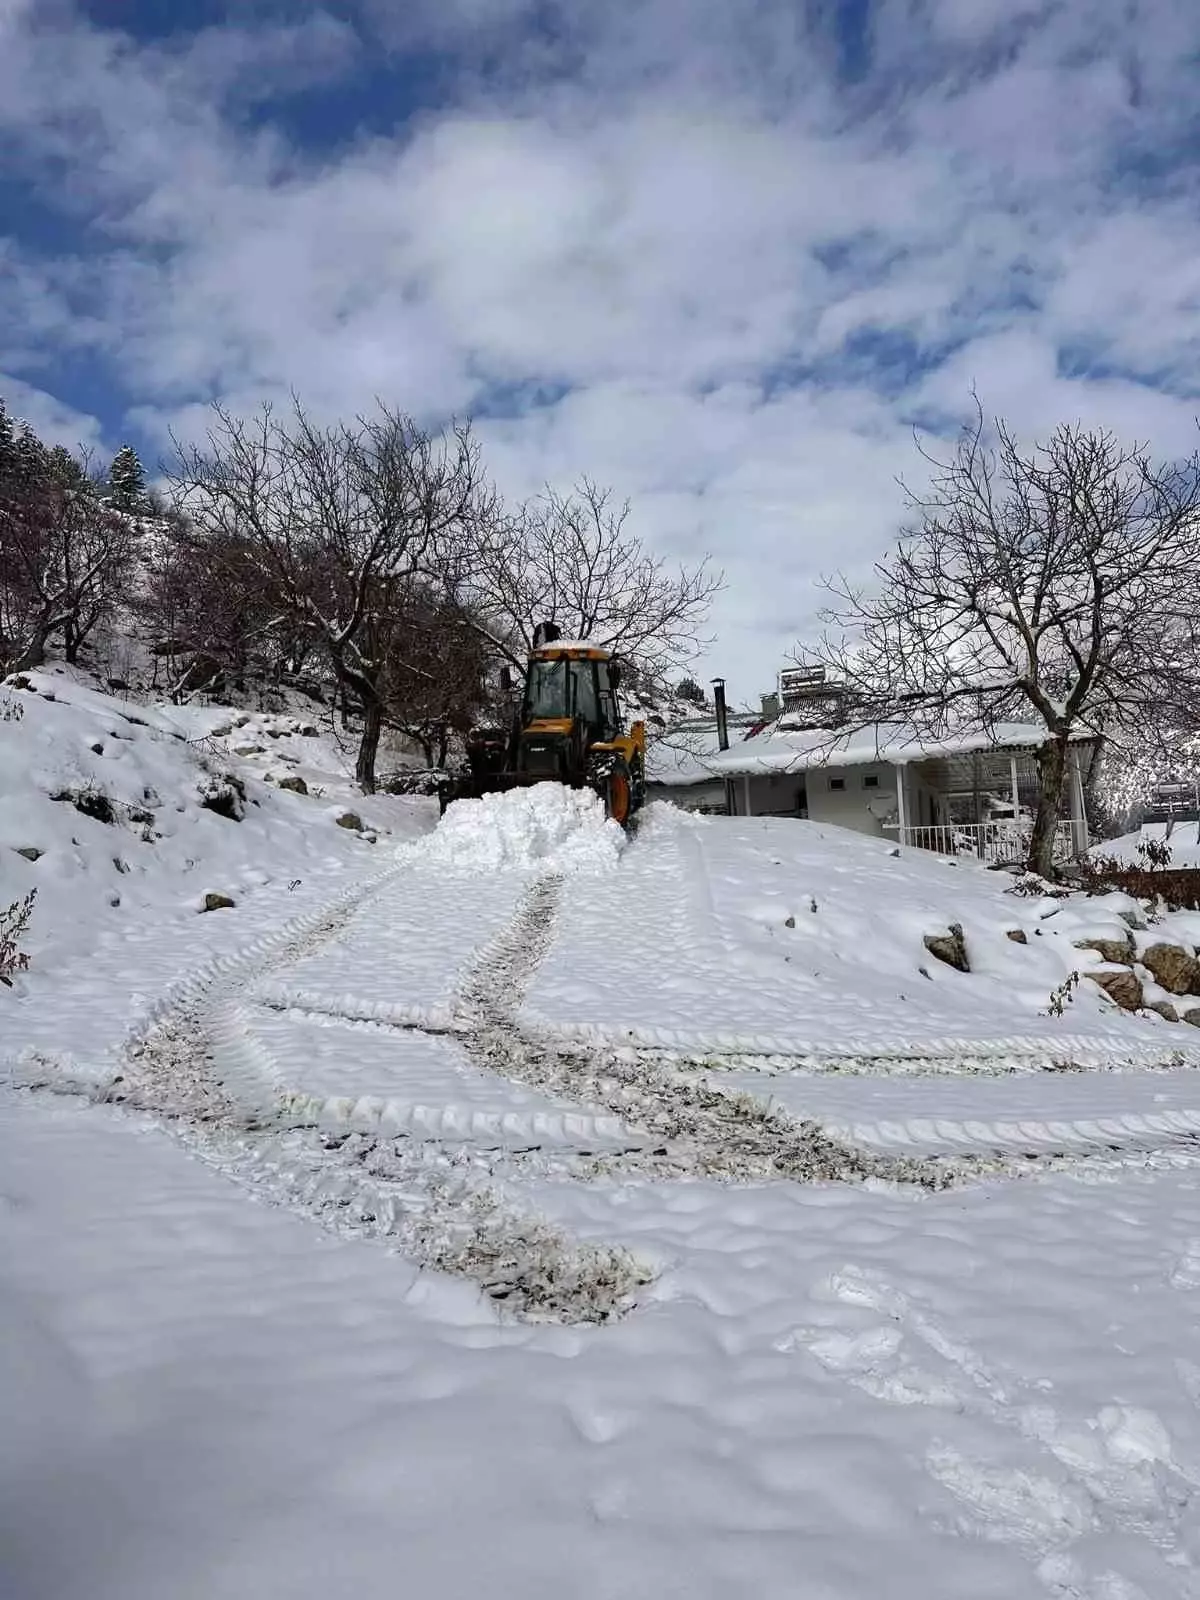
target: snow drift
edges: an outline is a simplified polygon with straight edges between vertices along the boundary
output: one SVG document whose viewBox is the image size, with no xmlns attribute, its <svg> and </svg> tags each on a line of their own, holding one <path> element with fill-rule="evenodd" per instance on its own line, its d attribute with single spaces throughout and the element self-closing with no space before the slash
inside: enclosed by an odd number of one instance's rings
<svg viewBox="0 0 1200 1600">
<path fill-rule="evenodd" d="M 407 850 L 420 863 L 476 872 L 511 871 L 537 869 L 567 875 L 604 873 L 614 868 L 627 839 L 620 825 L 606 818 L 602 802 L 591 790 L 572 790 L 555 783 L 541 783 L 533 786 L 456 802 L 449 807 L 438 829 L 427 839 Z"/>
</svg>

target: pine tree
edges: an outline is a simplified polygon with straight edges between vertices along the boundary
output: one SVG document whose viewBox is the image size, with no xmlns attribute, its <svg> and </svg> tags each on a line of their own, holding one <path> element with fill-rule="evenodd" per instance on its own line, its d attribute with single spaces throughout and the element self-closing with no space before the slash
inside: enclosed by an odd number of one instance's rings
<svg viewBox="0 0 1200 1600">
<path fill-rule="evenodd" d="M 134 449 L 128 445 L 123 445 L 114 458 L 109 473 L 109 502 L 117 509 L 130 512 L 140 510 L 145 498 L 145 476 L 143 467 Z"/>
<path fill-rule="evenodd" d="M 16 444 L 12 421 L 2 397 L 0 397 L 0 479 L 12 470 Z"/>
<path fill-rule="evenodd" d="M 47 455 L 44 445 L 27 425 L 22 424 L 17 435 L 13 452 L 14 476 L 29 491 L 34 485 L 44 483 L 48 474 Z"/>
<path fill-rule="evenodd" d="M 46 466 L 50 475 L 62 488 L 76 491 L 88 489 L 89 485 L 85 466 L 62 445 L 56 445 L 46 455 Z"/>
</svg>

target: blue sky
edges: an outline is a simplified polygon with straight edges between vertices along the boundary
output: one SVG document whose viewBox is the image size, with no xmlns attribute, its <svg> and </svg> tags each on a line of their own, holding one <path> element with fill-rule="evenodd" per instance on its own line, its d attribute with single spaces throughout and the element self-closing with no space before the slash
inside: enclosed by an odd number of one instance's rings
<svg viewBox="0 0 1200 1600">
<path fill-rule="evenodd" d="M 315 411 L 352 412 L 379 395 L 430 420 L 474 413 L 500 485 L 514 496 L 589 475 L 634 502 L 631 527 L 671 560 L 711 552 L 728 575 L 707 663 L 746 698 L 768 687 L 787 652 L 816 628 L 820 575 L 838 566 L 865 576 L 903 520 L 897 475 L 918 478 L 912 425 L 950 435 L 977 385 L 983 403 L 1032 436 L 1068 418 L 1101 423 L 1170 455 L 1192 447 L 1200 401 L 1200 99 L 1195 94 L 1200 11 L 1186 0 L 568 0 L 346 0 L 326 6 L 258 0 L 0 0 L 0 393 L 47 436 L 108 451 L 128 437 L 153 464 L 174 432 L 195 432 L 212 398 L 247 408 L 296 388 Z"/>
</svg>

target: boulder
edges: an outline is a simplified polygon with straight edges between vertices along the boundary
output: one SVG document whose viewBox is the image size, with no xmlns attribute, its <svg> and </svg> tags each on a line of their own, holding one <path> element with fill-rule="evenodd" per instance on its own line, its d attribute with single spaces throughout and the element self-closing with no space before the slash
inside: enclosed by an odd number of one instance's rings
<svg viewBox="0 0 1200 1600">
<path fill-rule="evenodd" d="M 340 827 L 361 833 L 364 825 L 360 816 L 352 811 L 347 811 L 337 815 L 336 824 Z"/>
<path fill-rule="evenodd" d="M 222 909 L 234 908 L 236 903 L 232 898 L 222 893 L 209 892 L 204 895 L 203 912 L 210 912 Z"/>
<path fill-rule="evenodd" d="M 304 779 L 295 773 L 279 779 L 277 785 L 279 789 L 288 791 L 303 795 L 308 795 L 308 788 Z"/>
<path fill-rule="evenodd" d="M 40 859 L 44 852 L 37 847 L 28 846 L 26 847 L 17 847 L 15 853 L 27 860 L 31 862 L 35 862 Z"/>
<path fill-rule="evenodd" d="M 1083 939 L 1075 942 L 1074 949 L 1096 951 L 1105 962 L 1120 965 L 1132 965 L 1135 954 L 1135 946 L 1132 937 L 1128 934 L 1121 938 L 1111 938 L 1099 937 Z"/>
<path fill-rule="evenodd" d="M 1200 1027 L 1200 1008 L 1194 1008 L 1183 1014 L 1180 1020 L 1185 1023 Z"/>
<path fill-rule="evenodd" d="M 248 757 L 264 753 L 265 747 L 260 744 L 248 743 L 243 743 L 233 747 L 234 753 L 241 757 Z"/>
<path fill-rule="evenodd" d="M 1168 1002 L 1162 1001 L 1146 1001 L 1145 1009 L 1154 1012 L 1163 1018 L 1166 1022 L 1176 1023 L 1181 1020 L 1175 1007 Z"/>
<path fill-rule="evenodd" d="M 1006 931 L 1006 938 L 1012 942 L 1025 946 L 1028 942 L 1027 936 L 1023 929 L 1011 929 Z"/>
<path fill-rule="evenodd" d="M 1122 1010 L 1135 1011 L 1143 1009 L 1143 991 L 1140 979 L 1130 969 L 1093 971 L 1085 975 L 1095 982 Z"/>
<path fill-rule="evenodd" d="M 1175 995 L 1200 995 L 1200 961 L 1183 947 L 1165 943 L 1157 943 L 1147 948 L 1141 955 L 1141 960 L 1162 988 Z"/>
<path fill-rule="evenodd" d="M 923 936 L 925 948 L 938 960 L 962 972 L 969 972 L 970 968 L 962 925 L 952 923 L 947 934 Z"/>
</svg>

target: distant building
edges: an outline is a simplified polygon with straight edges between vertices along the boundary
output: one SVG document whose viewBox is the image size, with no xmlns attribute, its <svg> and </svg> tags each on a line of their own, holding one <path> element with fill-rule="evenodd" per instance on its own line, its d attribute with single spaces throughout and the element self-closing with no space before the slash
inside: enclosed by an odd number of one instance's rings
<svg viewBox="0 0 1200 1600">
<path fill-rule="evenodd" d="M 1017 860 L 1025 853 L 1037 801 L 1038 779 L 1034 756 L 1043 734 L 1036 725 L 1014 723 L 940 740 L 922 740 L 913 728 L 897 723 L 846 729 L 850 702 L 843 687 L 828 682 L 821 668 L 787 668 L 779 676 L 777 716 L 730 715 L 729 748 L 720 751 L 715 720 L 695 721 L 667 732 L 647 753 L 649 793 L 692 809 L 756 816 L 786 816 L 831 824 L 948 854 L 971 854 L 988 861 Z M 1068 811 L 1059 825 L 1058 853 L 1065 858 L 1081 853 L 1088 845 L 1083 776 L 1090 770 L 1095 741 L 1083 735 L 1072 742 Z M 764 696 L 763 712 L 776 709 Z"/>
</svg>

